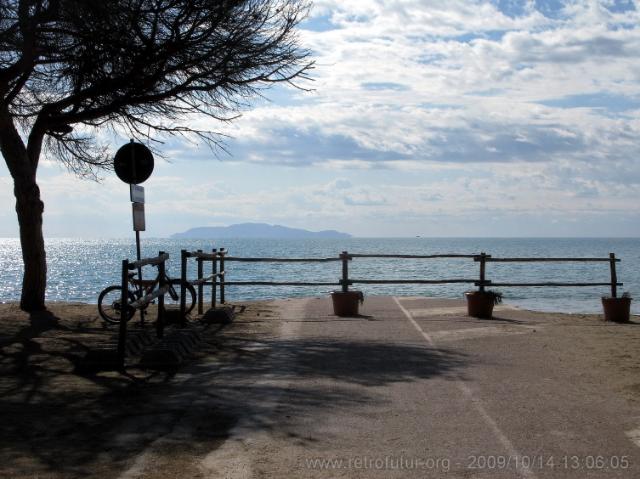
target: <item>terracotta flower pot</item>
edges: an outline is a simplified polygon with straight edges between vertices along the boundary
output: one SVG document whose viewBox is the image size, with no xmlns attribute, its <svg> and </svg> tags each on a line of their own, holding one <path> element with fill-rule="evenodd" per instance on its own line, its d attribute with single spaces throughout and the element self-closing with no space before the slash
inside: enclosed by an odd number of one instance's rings
<svg viewBox="0 0 640 479">
<path fill-rule="evenodd" d="M 630 316 L 630 310 L 631 298 L 627 297 L 601 297 L 604 311 L 604 321 L 611 321 L 621 323 L 629 322 Z"/>
<path fill-rule="evenodd" d="M 359 305 L 364 301 L 363 293 L 360 291 L 349 291 L 345 292 L 339 291 L 333 291 L 331 294 L 333 304 L 334 314 L 341 317 L 349 317 L 358 316 Z"/>
<path fill-rule="evenodd" d="M 468 316 L 484 319 L 491 319 L 494 306 L 496 301 L 495 294 L 491 293 L 476 291 L 469 292 L 465 292 L 467 303 Z"/>
</svg>

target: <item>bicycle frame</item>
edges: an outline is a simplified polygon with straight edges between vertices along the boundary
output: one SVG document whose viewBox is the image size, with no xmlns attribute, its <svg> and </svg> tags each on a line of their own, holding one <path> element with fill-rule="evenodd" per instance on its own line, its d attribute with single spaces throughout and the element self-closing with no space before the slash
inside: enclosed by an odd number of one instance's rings
<svg viewBox="0 0 640 479">
<path fill-rule="evenodd" d="M 128 315 L 127 321 L 132 318 L 136 309 L 140 312 L 141 323 L 144 323 L 144 318 L 149 304 L 157 303 L 152 299 L 160 296 L 160 283 L 164 288 L 163 309 L 176 311 L 180 308 L 182 315 L 188 314 L 196 304 L 196 292 L 190 283 L 184 284 L 179 280 L 169 278 L 165 271 L 159 270 L 157 275 L 152 279 L 140 280 L 135 272 L 127 271 L 123 267 L 123 280 L 121 284 L 108 286 L 100 292 L 98 299 L 98 308 L 100 316 L 108 323 L 119 323 L 122 316 L 121 303 L 123 298 L 128 295 L 127 303 L 137 303 L 135 308 Z M 182 303 L 183 293 L 185 300 L 184 307 Z M 122 286 L 126 288 L 126 294 L 122 290 Z M 182 292 L 182 288 L 186 288 L 186 292 Z"/>
<path fill-rule="evenodd" d="M 160 275 L 158 274 L 154 280 L 140 280 L 136 278 L 136 273 L 131 273 L 128 282 L 133 288 L 130 288 L 130 292 L 138 299 L 139 299 L 150 293 L 154 290 L 155 286 L 159 284 L 160 280 Z M 165 282 L 169 287 L 168 293 L 175 302 L 179 299 L 178 295 L 173 286 L 170 284 L 171 280 L 168 275 L 165 274 Z"/>
</svg>

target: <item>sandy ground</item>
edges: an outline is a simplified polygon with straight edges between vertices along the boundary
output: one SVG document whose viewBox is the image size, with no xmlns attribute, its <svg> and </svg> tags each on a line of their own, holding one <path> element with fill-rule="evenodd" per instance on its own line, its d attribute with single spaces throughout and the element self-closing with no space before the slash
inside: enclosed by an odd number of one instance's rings
<svg viewBox="0 0 640 479">
<path fill-rule="evenodd" d="M 126 374 L 111 372 L 89 374 L 79 372 L 77 366 L 89 347 L 113 340 L 117 328 L 107 326 L 99 319 L 95 305 L 60 303 L 51 303 L 49 312 L 31 316 L 23 312 L 14 304 L 0 304 L 0 477 L 25 478 L 121 477 L 121 470 L 131 470 L 131 462 L 154 441 L 176 427 L 184 413 L 184 404 L 197 404 L 197 388 L 181 388 L 181 370 L 160 372 L 129 367 Z M 604 323 L 600 315 L 570 315 L 519 311 L 506 314 L 522 319 L 543 319 L 558 324 L 554 331 L 565 346 L 563 355 L 584 365 L 585 370 L 598 371 L 605 387 L 633 404 L 640 404 L 640 322 L 637 317 L 626 325 Z M 235 346 L 277 334 L 278 302 L 249 302 L 233 324 L 227 326 L 213 325 L 202 329 L 204 343 L 191 364 L 228 365 L 241 360 L 252 350 Z M 221 414 L 210 414 L 192 448 L 210 451 L 224 443 L 233 418 Z M 189 464 L 174 464 L 173 472 L 158 473 L 157 477 L 203 477 L 198 470 L 189 471 Z"/>
</svg>

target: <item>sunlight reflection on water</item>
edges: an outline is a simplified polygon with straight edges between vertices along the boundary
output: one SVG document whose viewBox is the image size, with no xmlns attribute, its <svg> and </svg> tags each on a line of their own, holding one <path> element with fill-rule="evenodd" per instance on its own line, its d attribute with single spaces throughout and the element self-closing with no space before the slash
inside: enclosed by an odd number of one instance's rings
<svg viewBox="0 0 640 479">
<path fill-rule="evenodd" d="M 420 254 L 455 253 L 472 254 L 484 251 L 496 257 L 516 256 L 537 257 L 606 257 L 613 251 L 621 260 L 618 277 L 626 285 L 621 289 L 640 299 L 640 239 L 502 239 L 481 238 L 337 239 L 287 240 L 227 239 L 215 244 L 207 240 L 193 240 L 143 239 L 143 256 L 155 255 L 160 251 L 170 252 L 169 275 L 179 277 L 180 249 L 209 251 L 213 247 L 226 247 L 233 256 L 308 257 L 335 257 L 344 250 L 354 253 Z M 109 240 L 48 239 L 47 244 L 48 270 L 47 300 L 96 303 L 98 294 L 105 286 L 117 283 L 122 259 L 135 257 L 135 247 L 131 239 Z M 350 277 L 364 279 L 411 279 L 478 278 L 478 264 L 468 259 L 410 260 L 356 259 L 350 264 Z M 589 282 L 609 282 L 608 263 L 492 263 L 487 265 L 487 278 L 495 281 L 524 282 L 547 281 Z M 567 288 L 500 288 L 509 304 L 535 310 L 573 312 L 601 312 L 600 296 L 608 292 L 607 287 Z M 283 264 L 227 263 L 228 281 L 262 280 L 338 282 L 341 272 L 340 262 L 313 264 Z M 19 240 L 15 239 L 0 239 L 0 301 L 19 300 L 22 269 Z M 459 298 L 471 285 L 449 284 L 445 285 L 358 285 L 366 294 L 420 295 Z M 296 297 L 326 294 L 331 287 L 227 287 L 228 300 Z M 632 311 L 640 313 L 638 302 L 633 302 Z"/>
</svg>

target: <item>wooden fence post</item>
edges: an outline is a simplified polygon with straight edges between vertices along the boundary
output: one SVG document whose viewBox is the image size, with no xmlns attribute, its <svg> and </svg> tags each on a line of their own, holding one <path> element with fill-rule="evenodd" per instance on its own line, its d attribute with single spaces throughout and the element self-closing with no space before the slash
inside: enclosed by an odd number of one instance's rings
<svg viewBox="0 0 640 479">
<path fill-rule="evenodd" d="M 158 297 L 158 314 L 156 324 L 156 333 L 158 338 L 162 338 L 164 333 L 164 293 Z M 166 266 L 165 261 L 161 261 L 158 266 L 159 278 L 159 282 L 158 287 L 161 289 L 166 286 Z M 160 251 L 158 256 L 163 256 L 165 252 Z"/>
<path fill-rule="evenodd" d="M 198 314 L 203 315 L 203 283 L 198 283 Z M 203 260 L 199 255 L 197 258 L 197 276 L 198 280 L 203 279 Z M 201 248 L 196 252 L 202 253 Z"/>
<path fill-rule="evenodd" d="M 486 267 L 486 254 L 485 252 L 481 252 L 480 259 L 480 284 L 479 289 L 480 293 L 485 291 L 485 287 Z"/>
<path fill-rule="evenodd" d="M 617 283 L 616 262 L 615 253 L 609 253 L 610 262 L 611 284 L 611 297 L 616 299 L 617 295 Z"/>
<path fill-rule="evenodd" d="M 219 252 L 220 258 L 220 271 L 221 275 L 220 288 L 220 303 L 225 305 L 225 265 L 224 260 L 225 252 L 225 248 L 220 248 Z"/>
<path fill-rule="evenodd" d="M 117 358 L 118 364 L 121 370 L 124 370 L 125 362 L 126 335 L 127 327 L 128 297 L 129 261 L 125 259 L 122 262 L 121 287 L 120 313 L 119 333 L 117 351 Z"/>
<path fill-rule="evenodd" d="M 218 278 L 217 275 L 217 249 L 213 248 L 212 251 L 213 258 L 212 261 L 212 273 L 213 277 L 212 282 L 212 290 L 211 309 L 215 309 L 216 305 L 217 283 Z"/>
<path fill-rule="evenodd" d="M 180 284 L 181 288 L 180 297 L 180 321 L 185 324 L 186 320 L 186 295 L 187 273 L 187 251 L 183 249 L 181 252 L 181 280 Z"/>
<path fill-rule="evenodd" d="M 342 292 L 348 292 L 348 281 L 349 283 L 348 274 L 348 264 L 349 256 L 347 251 L 344 251 L 339 255 L 342 260 L 342 278 L 341 282 L 342 286 Z"/>
</svg>

